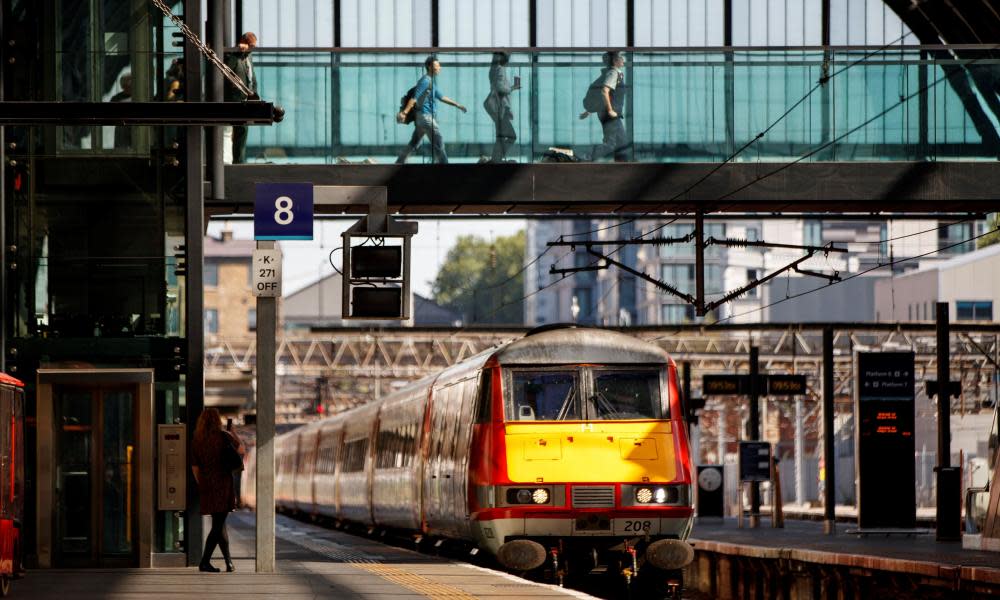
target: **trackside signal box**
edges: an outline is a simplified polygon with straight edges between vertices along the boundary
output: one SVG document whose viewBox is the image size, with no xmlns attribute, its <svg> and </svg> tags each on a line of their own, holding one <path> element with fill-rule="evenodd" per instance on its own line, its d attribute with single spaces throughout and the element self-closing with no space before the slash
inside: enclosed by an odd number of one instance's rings
<svg viewBox="0 0 1000 600">
<path fill-rule="evenodd" d="M 187 463 L 186 449 L 187 447 L 186 424 L 159 424 L 157 428 L 158 496 L 158 510 L 184 510 L 186 501 Z"/>
</svg>

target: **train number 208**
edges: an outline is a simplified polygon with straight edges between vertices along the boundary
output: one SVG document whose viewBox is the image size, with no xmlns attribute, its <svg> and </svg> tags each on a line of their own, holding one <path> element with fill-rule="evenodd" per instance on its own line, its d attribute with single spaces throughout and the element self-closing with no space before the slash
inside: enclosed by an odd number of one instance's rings
<svg viewBox="0 0 1000 600">
<path fill-rule="evenodd" d="M 651 522 L 647 520 L 646 521 L 636 520 L 626 520 L 624 524 L 625 525 L 624 530 L 626 532 L 636 532 L 649 531 L 651 527 Z"/>
</svg>

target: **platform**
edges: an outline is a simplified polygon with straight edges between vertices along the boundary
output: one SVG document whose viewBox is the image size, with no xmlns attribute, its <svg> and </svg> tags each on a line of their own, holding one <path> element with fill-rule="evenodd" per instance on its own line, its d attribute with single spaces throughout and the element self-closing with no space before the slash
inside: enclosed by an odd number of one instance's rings
<svg viewBox="0 0 1000 600">
<path fill-rule="evenodd" d="M 857 597 L 872 597 L 880 592 L 882 585 L 891 586 L 906 581 L 913 590 L 913 596 L 894 594 L 900 598 L 918 598 L 930 593 L 962 593 L 964 597 L 989 596 L 1000 592 L 1000 554 L 963 549 L 961 542 L 937 542 L 933 534 L 893 535 L 887 536 L 847 534 L 857 526 L 839 523 L 836 535 L 824 535 L 822 523 L 807 521 L 785 521 L 785 528 L 770 528 L 770 519 L 763 517 L 760 529 L 738 528 L 735 519 L 702 519 L 696 522 L 691 538 L 696 550 L 696 560 L 687 572 L 686 587 L 723 598 L 740 597 L 743 591 L 757 586 L 792 590 L 786 596 L 794 598 L 837 598 L 839 593 L 849 589 Z"/>
<path fill-rule="evenodd" d="M 445 598 L 459 600 L 482 598 L 524 599 L 531 598 L 592 598 L 579 592 L 533 582 L 500 572 L 386 545 L 364 538 L 278 516 L 276 530 L 277 574 L 258 574 L 254 572 L 254 517 L 252 513 L 236 513 L 229 519 L 229 535 L 236 573 L 203 573 L 194 568 L 156 569 L 120 569 L 32 570 L 25 579 L 14 582 L 12 597 L 35 600 L 72 600 L 221 599 L 242 600 L 276 598 L 283 600 L 343 599 L 350 598 L 375 599 Z M 215 566 L 223 566 L 216 551 Z"/>
</svg>

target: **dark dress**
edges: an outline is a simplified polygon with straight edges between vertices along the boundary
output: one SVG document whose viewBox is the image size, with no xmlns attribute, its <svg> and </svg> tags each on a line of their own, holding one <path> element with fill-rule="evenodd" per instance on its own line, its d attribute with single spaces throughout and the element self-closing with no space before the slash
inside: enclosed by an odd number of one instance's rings
<svg viewBox="0 0 1000 600">
<path fill-rule="evenodd" d="M 236 508 L 232 472 L 225 469 L 222 464 L 224 444 L 228 444 L 235 448 L 239 448 L 239 443 L 232 433 L 224 431 L 219 431 L 203 444 L 196 444 L 193 448 L 193 465 L 199 468 L 199 480 L 198 485 L 200 497 L 200 506 L 201 514 L 206 515 L 231 511 Z"/>
</svg>

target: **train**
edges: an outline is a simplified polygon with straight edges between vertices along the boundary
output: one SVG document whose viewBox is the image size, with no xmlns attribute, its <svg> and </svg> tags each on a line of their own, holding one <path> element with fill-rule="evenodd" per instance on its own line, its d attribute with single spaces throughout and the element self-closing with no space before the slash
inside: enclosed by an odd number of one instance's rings
<svg viewBox="0 0 1000 600">
<path fill-rule="evenodd" d="M 25 461 L 24 420 L 24 384 L 20 380 L 0 372 L 0 596 L 5 597 L 10 593 L 12 580 L 23 576 L 22 551 L 22 529 L 24 513 L 24 465 Z"/>
<path fill-rule="evenodd" d="M 686 541 L 693 524 L 691 456 L 676 364 L 662 348 L 618 332 L 584 327 L 542 327 L 520 338 L 491 348 L 373 402 L 303 426 L 275 438 L 275 502 L 278 510 L 378 529 L 409 532 L 422 538 L 459 540 L 491 554 L 507 571 L 525 573 L 538 569 L 563 576 L 573 568 L 590 570 L 613 563 L 628 576 L 637 575 L 640 564 L 675 573 L 692 561 L 694 552 Z M 251 452 L 242 486 L 244 503 L 254 506 L 255 455 Z"/>
</svg>

